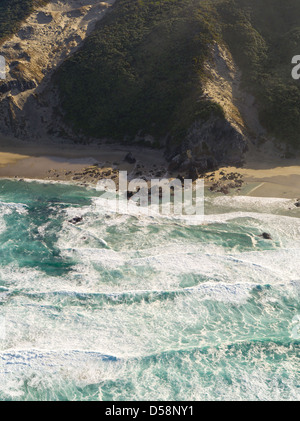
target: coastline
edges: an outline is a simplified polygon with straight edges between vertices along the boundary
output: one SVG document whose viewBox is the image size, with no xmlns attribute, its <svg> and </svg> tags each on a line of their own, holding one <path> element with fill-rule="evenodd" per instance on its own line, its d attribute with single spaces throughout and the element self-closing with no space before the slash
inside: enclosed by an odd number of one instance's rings
<svg viewBox="0 0 300 421">
<path fill-rule="evenodd" d="M 298 199 L 300 196 L 300 165 L 287 165 L 286 160 L 282 160 L 282 162 L 274 162 L 274 167 L 268 168 L 259 168 L 258 164 L 249 162 L 243 168 L 229 167 L 221 168 L 215 172 L 215 176 L 216 180 L 222 179 L 222 172 L 236 172 L 242 176 L 245 183 L 244 188 L 240 191 L 244 190 L 246 185 L 248 185 L 246 196 L 257 197 L 282 198 L 291 199 Z"/>
<path fill-rule="evenodd" d="M 28 143 L 8 138 L 1 138 L 0 155 L 0 178 L 49 180 L 79 183 L 86 185 L 92 185 L 102 178 L 111 178 L 116 179 L 118 171 L 127 171 L 129 176 L 133 178 L 145 177 L 150 178 L 176 177 L 178 173 L 168 173 L 166 169 L 168 164 L 162 155 L 162 151 L 135 145 L 107 144 L 95 144 L 85 145 L 66 143 L 57 144 L 53 143 L 44 144 Z M 300 170 L 299 159 L 284 159 L 265 151 L 264 152 L 248 153 L 243 167 L 223 167 L 216 171 L 210 172 L 205 175 L 205 185 L 212 191 L 219 191 L 211 187 L 222 185 L 224 179 L 233 180 L 230 176 L 234 174 L 241 180 L 240 185 L 232 186 L 226 194 L 242 195 L 256 197 L 268 197 L 292 199 L 298 199 L 300 195 Z M 129 152 L 136 159 L 136 163 L 129 163 L 124 159 Z"/>
<path fill-rule="evenodd" d="M 94 184 L 103 177 L 110 178 L 118 171 L 126 171 L 133 176 L 137 171 L 142 176 L 153 177 L 159 174 L 160 178 L 166 176 L 166 171 L 167 163 L 160 150 L 147 148 L 135 145 L 107 144 L 92 144 L 86 145 L 70 143 L 42 143 L 40 144 L 24 142 L 13 139 L 5 138 L 4 140 L 0 139 L 0 178 L 27 179 L 32 179 L 77 182 L 89 184 Z M 128 153 L 132 154 L 137 162 L 129 163 L 124 159 Z"/>
</svg>

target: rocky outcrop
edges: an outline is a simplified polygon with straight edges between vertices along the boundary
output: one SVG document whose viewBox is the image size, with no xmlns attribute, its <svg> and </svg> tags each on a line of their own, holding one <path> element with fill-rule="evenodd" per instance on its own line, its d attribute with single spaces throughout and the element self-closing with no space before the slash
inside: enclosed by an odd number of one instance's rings
<svg viewBox="0 0 300 421">
<path fill-rule="evenodd" d="M 0 86 L 0 94 L 4 94 L 14 90 L 16 90 L 19 92 L 24 92 L 28 90 L 33 89 L 37 86 L 36 82 L 33 80 L 26 81 L 21 79 L 18 80 L 14 79 L 16 80 L 11 80 L 7 82 L 3 82 Z"/>
<path fill-rule="evenodd" d="M 196 179 L 197 175 L 227 165 L 239 165 L 243 164 L 244 154 L 248 148 L 248 144 L 251 139 L 261 136 L 263 129 L 260 125 L 256 108 L 252 97 L 240 88 L 241 80 L 241 74 L 227 48 L 216 43 L 211 46 L 211 54 L 205 65 L 206 80 L 203 86 L 203 93 L 201 100 L 212 101 L 222 107 L 224 114 L 224 119 L 213 115 L 206 121 L 198 120 L 190 128 L 183 143 L 175 149 L 169 145 L 166 156 L 170 163 L 169 171 L 185 171 L 191 178 Z"/>
<path fill-rule="evenodd" d="M 18 32 L 0 46 L 0 55 L 4 57 L 6 62 L 6 80 L 0 80 L 0 134 L 12 135 L 20 139 L 40 141 L 44 139 L 69 137 L 72 131 L 64 125 L 58 111 L 58 96 L 51 82 L 51 77 L 55 70 L 59 66 L 82 45 L 83 40 L 89 35 L 94 28 L 96 23 L 103 17 L 115 0 L 100 2 L 96 0 L 69 0 L 62 2 L 58 0 L 51 0 L 47 4 L 31 14 L 23 23 Z"/>
<path fill-rule="evenodd" d="M 272 238 L 271 234 L 265 232 L 261 234 L 260 237 L 266 240 L 272 240 Z"/>
<path fill-rule="evenodd" d="M 136 159 L 135 158 L 131 152 L 128 152 L 125 157 L 124 160 L 125 161 L 129 163 L 130 164 L 134 164 L 136 163 Z"/>
<path fill-rule="evenodd" d="M 216 118 L 213 115 L 207 122 L 199 121 L 195 122 L 190 129 L 185 140 L 180 147 L 173 151 L 168 156 L 170 162 L 169 171 L 184 171 L 189 173 L 192 178 L 197 178 L 197 173 L 201 174 L 207 171 L 213 170 L 222 165 L 241 165 L 243 160 L 243 155 L 247 149 L 247 142 L 244 136 L 231 125 L 226 119 Z"/>
</svg>

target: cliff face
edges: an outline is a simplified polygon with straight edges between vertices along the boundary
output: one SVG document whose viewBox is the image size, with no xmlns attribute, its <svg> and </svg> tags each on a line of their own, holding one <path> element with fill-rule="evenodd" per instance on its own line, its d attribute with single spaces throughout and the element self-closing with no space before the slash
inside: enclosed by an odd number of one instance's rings
<svg viewBox="0 0 300 421">
<path fill-rule="evenodd" d="M 221 165 L 241 163 L 249 143 L 259 143 L 268 138 L 283 140 L 289 145 L 297 146 L 298 100 L 300 89 L 290 78 L 290 56 L 283 53 L 288 37 L 288 28 L 295 36 L 299 19 L 295 15 L 299 7 L 296 0 L 288 0 L 288 12 L 283 10 L 278 0 L 272 1 L 274 25 L 283 32 L 280 36 L 267 18 L 269 0 L 222 0 L 215 2 L 200 0 L 183 0 L 179 2 L 129 0 L 101 2 L 94 0 L 34 2 L 40 6 L 31 13 L 11 37 L 2 42 L 0 53 L 6 60 L 7 79 L 0 83 L 0 134 L 10 135 L 39 142 L 65 138 L 87 143 L 92 139 L 105 139 L 161 147 L 168 159 L 173 170 L 190 170 L 191 174 L 200 173 Z M 295 54 L 299 36 L 289 45 L 289 54 Z M 277 63 L 273 48 L 282 45 Z M 273 75 L 268 73 L 268 59 L 273 60 Z"/>
<path fill-rule="evenodd" d="M 174 170 L 189 170 L 191 175 L 207 171 L 223 165 L 240 165 L 243 161 L 243 156 L 248 147 L 248 142 L 253 142 L 265 135 L 265 131 L 259 122 L 258 113 L 253 96 L 241 88 L 241 73 L 236 65 L 228 48 L 215 42 L 211 47 L 210 53 L 204 65 L 205 82 L 203 84 L 203 98 L 212 101 L 222 107 L 224 119 L 212 114 L 208 120 L 196 120 L 189 128 L 183 142 L 175 149 L 171 147 L 167 152 L 170 162 L 170 168 Z"/>
</svg>

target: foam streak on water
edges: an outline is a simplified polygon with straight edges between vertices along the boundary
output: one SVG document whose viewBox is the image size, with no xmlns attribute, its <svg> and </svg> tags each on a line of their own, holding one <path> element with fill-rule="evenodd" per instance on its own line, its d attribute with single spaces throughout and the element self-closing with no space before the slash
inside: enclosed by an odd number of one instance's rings
<svg viewBox="0 0 300 421">
<path fill-rule="evenodd" d="M 57 183 L 19 182 L 4 180 L 0 182 L 0 315 L 5 322 L 5 338 L 0 341 L 0 399 L 9 400 L 112 400 L 159 399 L 171 400 L 206 399 L 295 400 L 300 398 L 299 365 L 299 341 L 291 336 L 293 317 L 300 313 L 300 222 L 298 209 L 290 210 L 292 202 L 278 199 L 236 198 L 207 198 L 205 223 L 200 226 L 185 226 L 170 220 L 110 214 L 97 206 L 98 191 Z M 75 216 L 83 216 L 83 221 L 76 226 L 67 222 Z M 258 236 L 263 232 L 271 232 L 273 241 L 267 241 Z"/>
</svg>

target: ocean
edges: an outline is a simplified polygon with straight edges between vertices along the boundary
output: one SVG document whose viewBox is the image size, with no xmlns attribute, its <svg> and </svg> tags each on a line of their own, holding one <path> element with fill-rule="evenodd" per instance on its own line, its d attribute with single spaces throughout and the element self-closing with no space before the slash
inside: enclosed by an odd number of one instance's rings
<svg viewBox="0 0 300 421">
<path fill-rule="evenodd" d="M 113 214 L 100 206 L 97 197 L 101 194 L 94 189 L 56 182 L 0 180 L 0 400 L 300 400 L 299 336 L 297 329 L 297 317 L 300 313 L 300 211 L 291 200 L 247 197 L 206 195 L 204 224 L 196 226 L 188 226 L 168 219 Z M 270 233 L 273 240 L 266 240 L 259 236 L 264 232 Z M 75 217 L 84 218 L 77 225 L 68 221 Z"/>
</svg>

